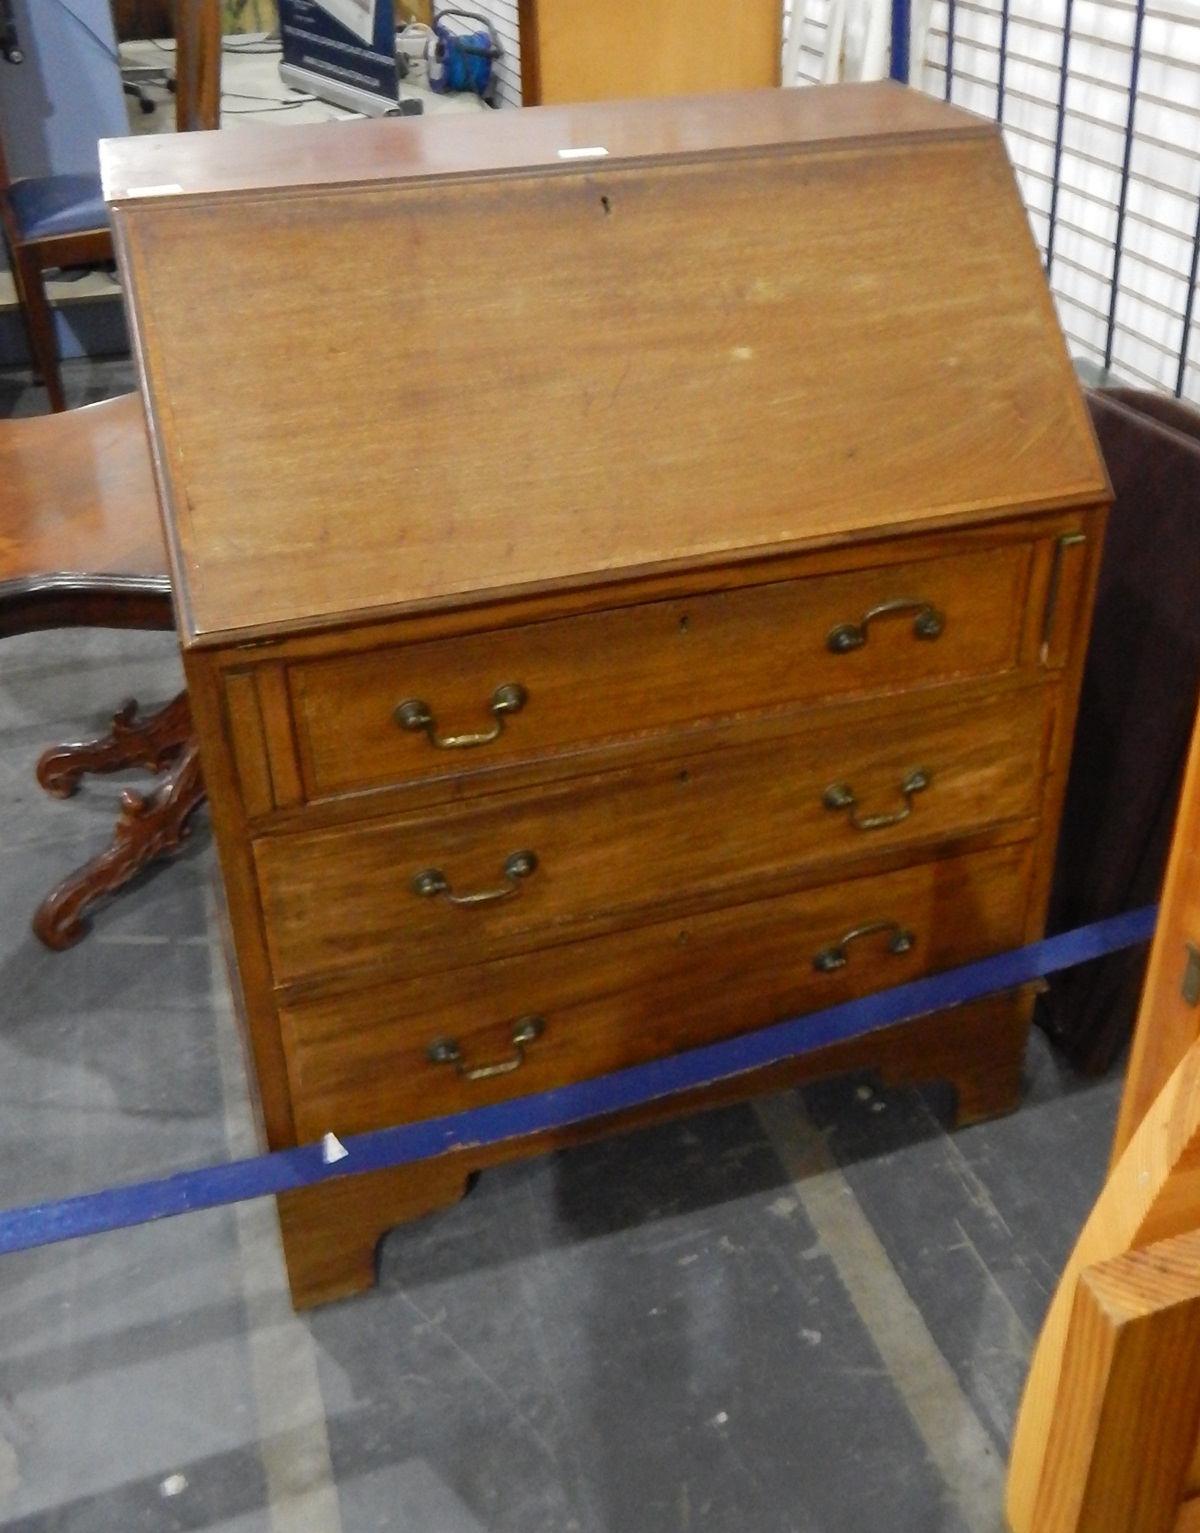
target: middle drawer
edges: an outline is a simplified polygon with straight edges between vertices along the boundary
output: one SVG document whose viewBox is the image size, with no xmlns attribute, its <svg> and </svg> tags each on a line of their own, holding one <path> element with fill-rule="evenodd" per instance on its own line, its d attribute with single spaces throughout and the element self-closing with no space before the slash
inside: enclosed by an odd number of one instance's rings
<svg viewBox="0 0 1200 1533">
<path fill-rule="evenodd" d="M 264 837 L 254 847 L 273 966 L 277 984 L 386 961 L 408 975 L 449 969 L 579 934 L 587 926 L 633 924 L 654 911 L 693 908 L 776 889 L 829 863 L 938 842 L 1038 815 L 1053 697 L 1045 688 L 1029 688 L 933 709 L 856 710 L 853 728 L 848 719 L 767 741 L 579 779 L 527 793 L 498 794 L 460 806 L 353 827 Z"/>
</svg>

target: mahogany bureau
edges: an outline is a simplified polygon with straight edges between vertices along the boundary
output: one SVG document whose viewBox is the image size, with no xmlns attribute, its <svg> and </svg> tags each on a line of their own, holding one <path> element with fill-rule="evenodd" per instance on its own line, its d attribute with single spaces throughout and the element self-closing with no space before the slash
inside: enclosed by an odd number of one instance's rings
<svg viewBox="0 0 1200 1533">
<path fill-rule="evenodd" d="M 153 444 L 190 694 L 203 757 L 266 1141 L 276 1148 L 445 1113 L 610 1072 L 1017 945 L 1040 934 L 1109 490 L 997 130 L 916 93 L 883 84 L 108 143 L 103 163 Z M 309 1304 L 369 1285 L 381 1232 L 455 1197 L 478 1166 L 639 1120 L 625 1117 L 285 1194 L 279 1208 L 295 1303 Z M 866 1036 L 668 1104 L 675 1111 L 836 1070 L 874 1066 L 891 1080 L 950 1079 L 965 1119 L 1015 1105 L 1031 996 L 1012 993 Z"/>
</svg>

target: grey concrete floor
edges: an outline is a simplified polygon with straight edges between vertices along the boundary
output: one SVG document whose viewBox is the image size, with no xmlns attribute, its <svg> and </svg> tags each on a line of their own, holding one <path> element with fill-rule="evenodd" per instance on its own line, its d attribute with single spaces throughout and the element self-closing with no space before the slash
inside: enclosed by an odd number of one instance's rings
<svg viewBox="0 0 1200 1533">
<path fill-rule="evenodd" d="M 868 1076 L 845 1079 L 487 1173 L 460 1206 L 387 1237 L 377 1292 L 296 1318 L 288 1304 L 273 1203 L 256 1202 L 0 1258 L 0 1528 L 22 1533 L 96 1533 L 195 1529 L 215 1533 L 791 1533 L 992 1533 L 999 1528 L 1004 1459 L 1026 1360 L 1060 1267 L 1103 1176 L 1119 1082 L 1074 1080 L 1035 1037 L 1022 1109 L 1009 1118 L 948 1135 L 945 1093 L 884 1090 Z M 12 1207 L 253 1153 L 256 1147 L 213 911 L 214 856 L 202 815 L 186 853 L 111 900 L 77 949 L 51 955 L 29 933 L 29 915 L 46 889 L 107 841 L 123 779 L 90 779 L 74 800 L 54 802 L 36 788 L 32 767 L 45 744 L 98 730 L 123 697 L 165 702 L 182 683 L 172 636 L 75 631 L 15 637 L 0 648 L 0 1206 Z M 131 385 L 128 363 L 70 369 L 76 402 Z M 20 376 L 0 377 L 0 414 L 41 407 Z"/>
</svg>

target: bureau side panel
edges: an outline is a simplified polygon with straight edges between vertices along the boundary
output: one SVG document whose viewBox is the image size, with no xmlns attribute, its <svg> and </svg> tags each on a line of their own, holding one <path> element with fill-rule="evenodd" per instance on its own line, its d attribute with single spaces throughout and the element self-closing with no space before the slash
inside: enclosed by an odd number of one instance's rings
<svg viewBox="0 0 1200 1533">
<path fill-rule="evenodd" d="M 240 982 L 243 1019 L 253 1063 L 261 1111 L 269 1146 L 276 1148 L 294 1144 L 294 1127 L 256 882 L 247 827 L 243 783 L 231 733 L 231 720 L 225 705 L 222 675 L 214 656 L 184 652 L 184 662 L 193 721 L 200 741 L 204 777 L 227 903 L 237 969 L 232 981 Z M 260 760 L 251 780 L 260 786 L 264 777 Z M 244 758 L 249 743 L 243 736 L 239 741 Z"/>
</svg>

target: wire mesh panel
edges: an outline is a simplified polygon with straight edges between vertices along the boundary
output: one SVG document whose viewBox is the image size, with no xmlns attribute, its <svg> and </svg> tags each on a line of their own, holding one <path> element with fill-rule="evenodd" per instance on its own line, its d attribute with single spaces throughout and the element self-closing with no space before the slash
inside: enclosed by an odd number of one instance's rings
<svg viewBox="0 0 1200 1533">
<path fill-rule="evenodd" d="M 1147 0 L 935 0 L 927 47 L 913 84 L 1000 121 L 1072 352 L 1119 377 L 1200 400 L 1200 357 L 1194 334 L 1194 297 L 1200 229 L 1200 4 L 1177 0 L 1172 7 Z"/>
<path fill-rule="evenodd" d="M 1119 379 L 1165 389 L 1200 403 L 1200 356 L 1195 298 L 1200 237 L 1200 0 L 910 0 L 914 19 L 911 84 L 1000 122 L 1072 354 Z M 784 0 L 784 83 L 801 85 L 841 76 L 844 59 L 827 59 L 830 46 L 843 47 L 875 0 Z"/>
<path fill-rule="evenodd" d="M 807 85 L 820 83 L 829 35 L 830 0 L 784 0 L 783 15 L 784 52 L 783 57 L 784 78 L 782 83 L 786 85 Z M 798 36 L 793 35 L 793 27 L 798 28 Z"/>
</svg>

